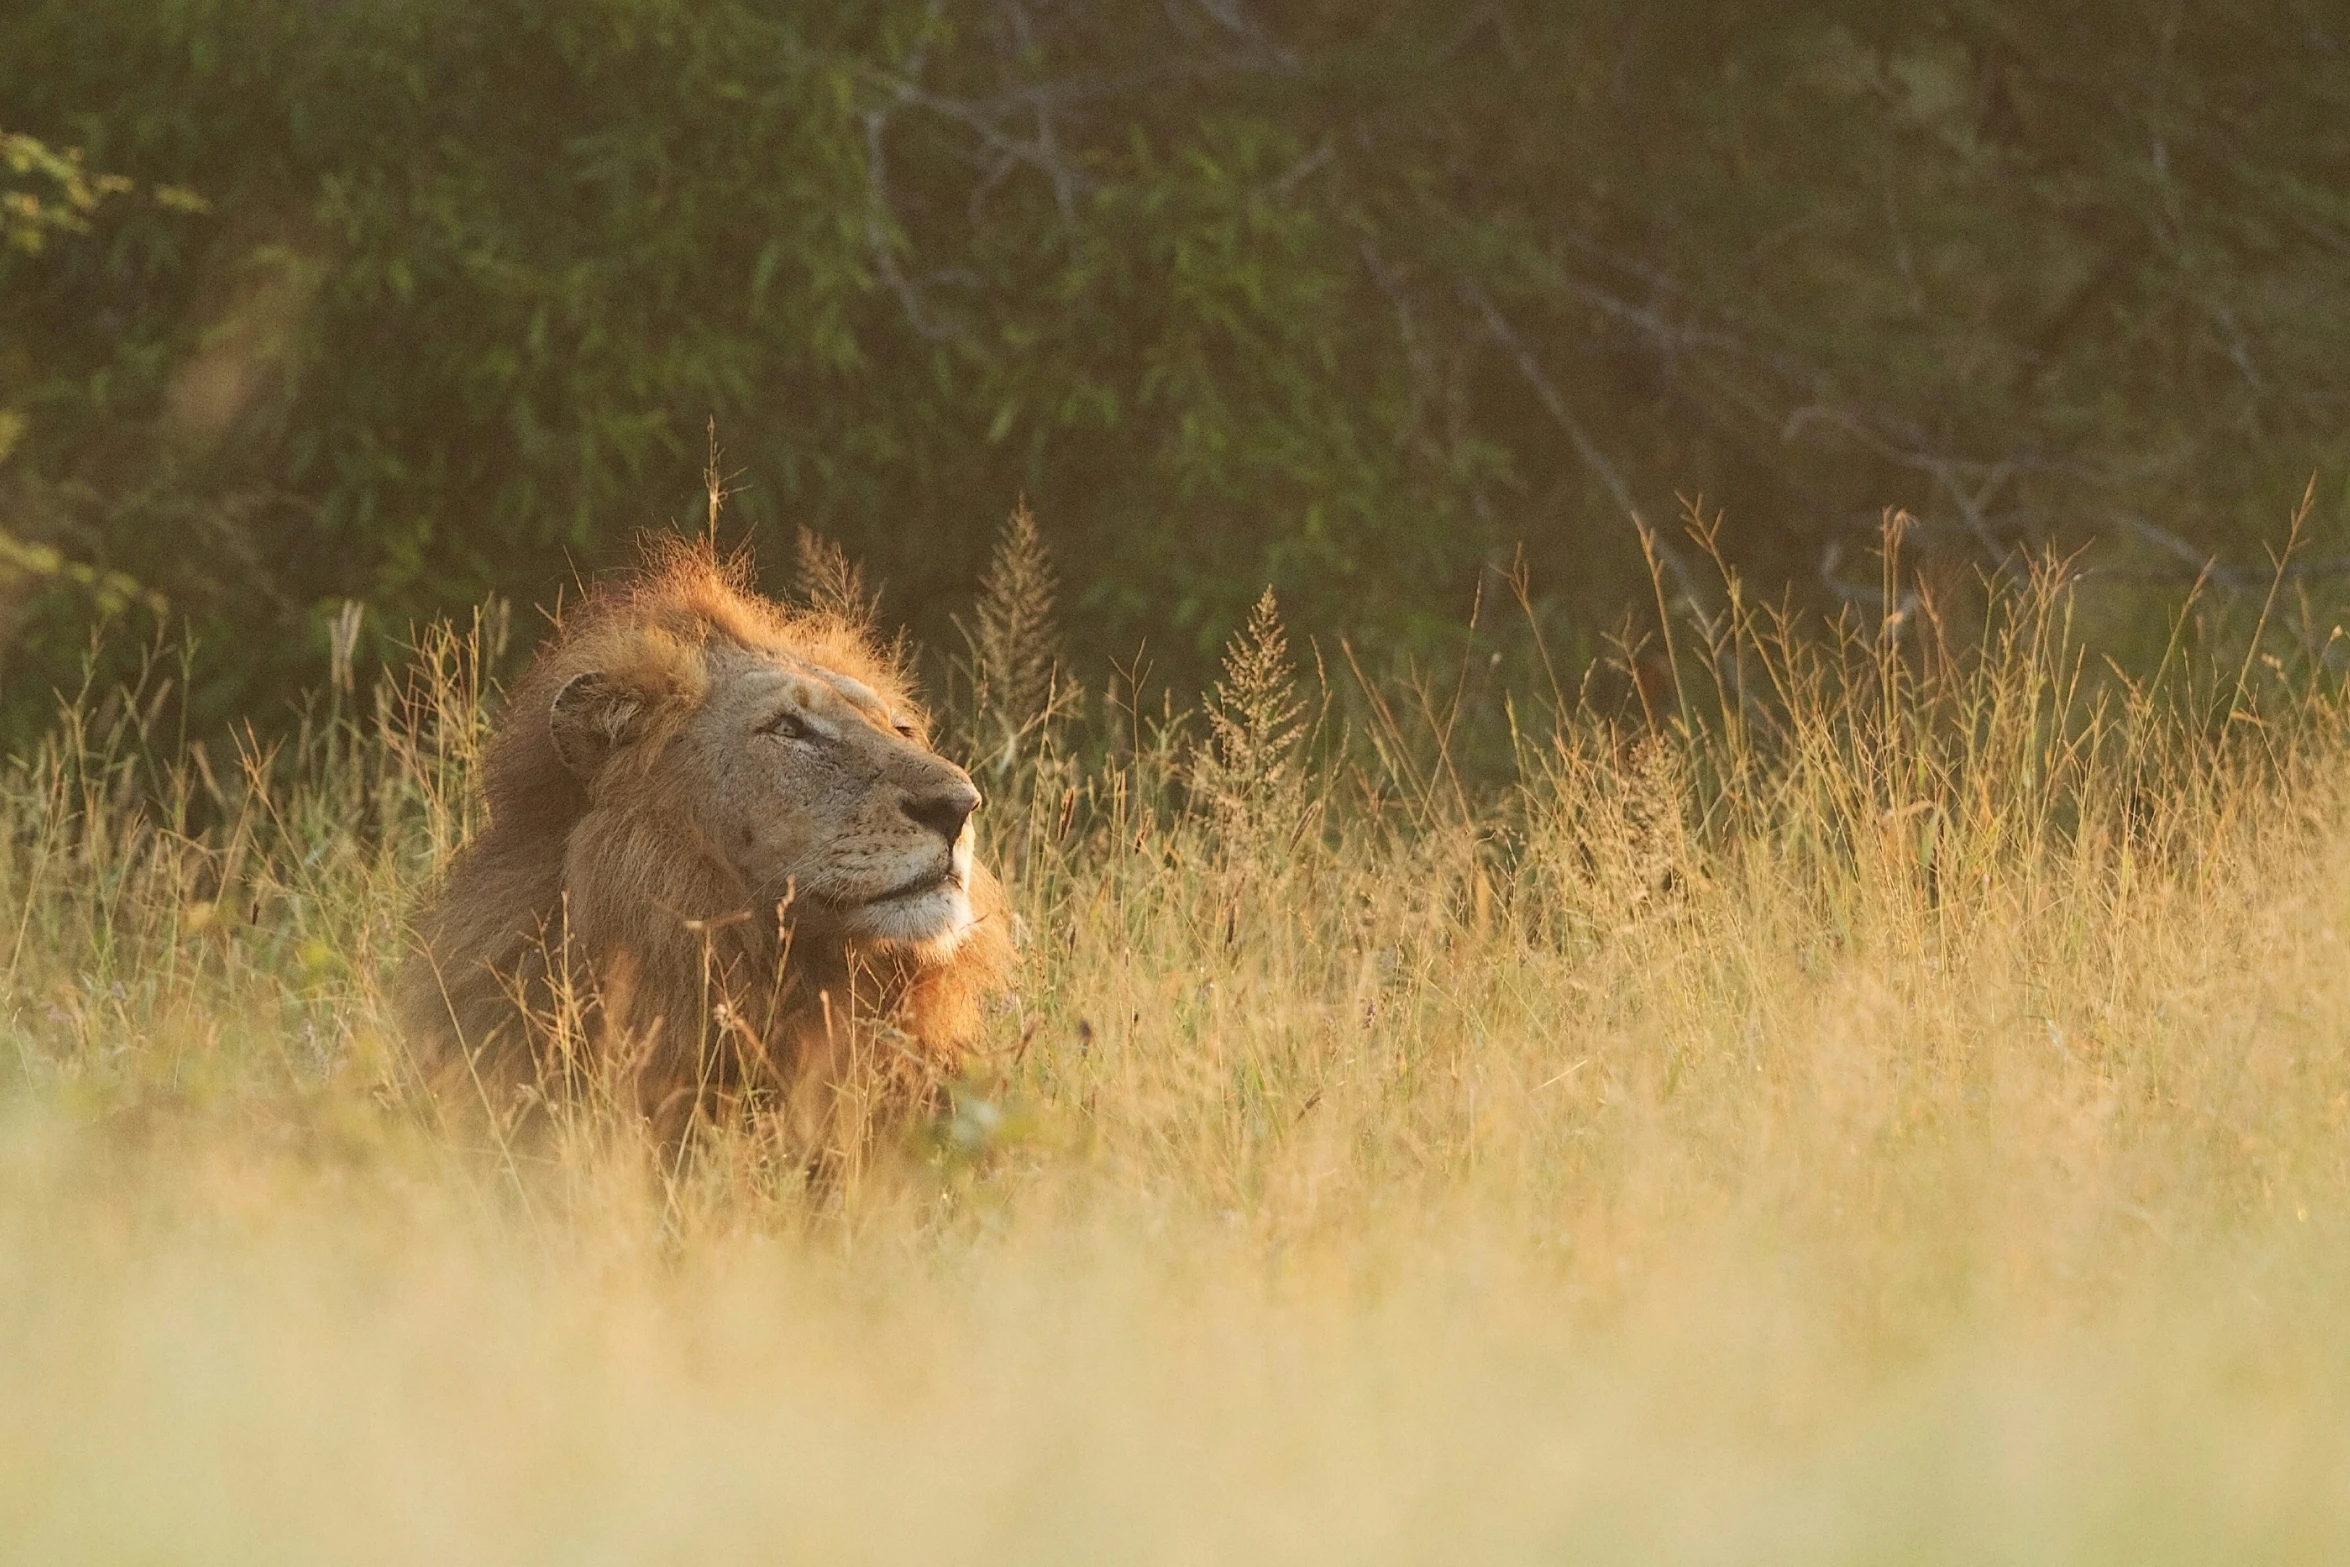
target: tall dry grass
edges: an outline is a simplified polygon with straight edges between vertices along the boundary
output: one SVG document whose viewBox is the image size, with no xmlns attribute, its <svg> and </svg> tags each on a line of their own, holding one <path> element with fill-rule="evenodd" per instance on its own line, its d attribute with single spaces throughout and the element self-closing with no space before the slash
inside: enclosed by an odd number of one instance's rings
<svg viewBox="0 0 2350 1567">
<path fill-rule="evenodd" d="M 0 1559 L 31 1561 L 2320 1561 L 2350 1550 L 2350 976 L 2350 825 L 2339 708 L 2308 613 L 2268 613 L 2223 657 L 2187 621 L 2156 676 L 2133 683 L 2083 653 L 2061 570 L 2021 573 L 1965 605 L 1935 605 L 1887 554 L 1886 613 L 1808 632 L 1737 596 L 1652 656 L 1674 671 L 1650 721 L 1550 687 L 1512 706 L 1516 782 L 1484 789 L 1452 769 L 1446 691 L 1304 679 L 1268 602 L 1199 713 L 1075 706 L 1049 655 L 1051 577 L 1033 528 L 1011 532 L 956 683 L 1026 940 L 1020 986 L 945 1116 L 811 1194 L 751 1136 L 714 1137 L 666 1168 L 590 1117 L 552 1147 L 479 1147 L 444 1132 L 405 1074 L 380 998 L 407 907 L 469 822 L 466 789 L 498 627 L 427 637 L 412 672 L 364 700 L 348 679 L 282 749 L 216 756 L 157 734 L 158 692 L 69 703 L 55 740 L 0 779 Z"/>
</svg>

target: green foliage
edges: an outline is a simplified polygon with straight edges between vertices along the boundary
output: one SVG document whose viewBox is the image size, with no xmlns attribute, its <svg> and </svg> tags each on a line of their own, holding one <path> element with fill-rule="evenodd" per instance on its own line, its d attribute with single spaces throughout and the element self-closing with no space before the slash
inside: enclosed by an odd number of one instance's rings
<svg viewBox="0 0 2350 1567">
<path fill-rule="evenodd" d="M 121 175 L 91 173 L 79 148 L 58 149 L 22 132 L 0 132 L 0 250 L 25 258 L 42 257 L 52 241 L 89 233 L 98 209 L 136 190 L 135 182 Z M 128 575 L 67 557 L 53 544 L 22 539 L 0 525 L 0 660 L 18 631 L 27 600 L 41 596 L 61 597 L 105 622 L 136 606 L 158 616 L 169 613 L 165 599 Z M 0 467 L 5 467 L 27 433 L 27 418 L 20 410 L 0 404 Z M 207 210 L 202 197 L 183 188 L 166 186 L 151 192 L 155 206 L 167 212 L 194 213 Z"/>
<path fill-rule="evenodd" d="M 84 167 L 77 149 L 59 152 L 27 134 L 0 132 L 0 170 L 4 170 L 10 187 L 0 195 L 0 243 L 30 255 L 39 255 L 51 237 L 88 232 L 91 213 L 107 198 L 128 189 L 131 182 L 121 176 L 91 175 Z"/>
<path fill-rule="evenodd" d="M 22 129 L 157 191 L 156 201 L 79 204 L 70 154 L 25 169 L 58 190 L 39 248 L 0 246 L 0 405 L 24 415 L 0 527 L 164 595 L 201 635 L 200 718 L 269 712 L 325 666 L 337 605 L 363 599 L 384 631 L 497 591 L 526 604 L 624 556 L 637 529 L 693 518 L 691 476 L 712 418 L 740 463 L 732 520 L 779 562 L 798 528 L 838 541 L 932 644 L 986 562 L 991 520 L 1023 493 L 1052 524 L 1076 645 L 1106 659 L 1148 639 L 1167 678 L 1196 683 L 1268 583 L 1300 627 L 1396 658 L 1449 642 L 1481 577 L 1520 546 L 1546 615 L 1605 627 L 1645 588 L 1633 516 L 1671 516 L 1676 492 L 1728 502 L 1723 548 L 1753 576 L 1823 605 L 1867 599 L 1849 569 L 1889 505 L 1921 520 L 1915 547 L 1946 569 L 1994 566 L 2033 546 L 2096 543 L 2091 564 L 2167 593 L 2212 555 L 2251 562 L 2314 470 L 2321 556 L 2350 533 L 2350 206 L 2350 28 L 2302 0 L 2157 15 L 2115 0 L 2057 10 L 1989 0 L 1938 10 L 1841 0 L 1790 14 L 1699 0 L 1629 10 L 1536 4 L 946 0 L 358 0 L 290 7 L 189 0 L 25 0 L 0 19 L 0 70 Z M 86 644 L 87 599 L 52 593 L 14 617 L 0 727 L 21 730 Z M 175 211 L 164 190 L 202 190 L 210 212 Z"/>
</svg>

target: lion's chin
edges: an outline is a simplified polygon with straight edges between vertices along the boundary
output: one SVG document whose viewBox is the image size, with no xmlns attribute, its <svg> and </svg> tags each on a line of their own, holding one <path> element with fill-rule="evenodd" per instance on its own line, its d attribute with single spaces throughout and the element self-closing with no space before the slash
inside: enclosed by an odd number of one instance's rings
<svg viewBox="0 0 2350 1567">
<path fill-rule="evenodd" d="M 857 909 L 853 924 L 857 939 L 873 945 L 915 950 L 927 958 L 945 958 L 961 944 L 975 921 L 967 890 L 949 881 L 915 894 L 879 900 Z"/>
</svg>

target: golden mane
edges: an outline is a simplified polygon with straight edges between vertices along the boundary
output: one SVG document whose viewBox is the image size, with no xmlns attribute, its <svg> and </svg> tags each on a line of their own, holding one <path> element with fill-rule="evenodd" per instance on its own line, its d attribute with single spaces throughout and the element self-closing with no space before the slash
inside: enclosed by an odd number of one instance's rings
<svg viewBox="0 0 2350 1567">
<path fill-rule="evenodd" d="M 778 1107 L 814 1156 L 848 1136 L 840 1105 L 861 1111 L 919 1096 L 956 1068 L 978 1024 L 980 1003 L 1004 984 L 1011 951 L 1001 890 L 982 867 L 971 867 L 972 928 L 944 959 L 914 951 L 868 951 L 797 928 L 788 907 L 749 907 L 744 886 L 693 824 L 690 803 L 666 797 L 651 762 L 710 694 L 714 651 L 729 647 L 808 664 L 861 683 L 891 708 L 920 723 L 899 663 L 877 650 L 866 626 L 838 614 L 790 610 L 752 591 L 746 561 L 674 541 L 653 544 L 635 572 L 595 587 L 567 611 L 512 692 L 484 752 L 487 825 L 455 857 L 417 924 L 418 947 L 399 985 L 401 1018 L 435 1089 L 485 1098 L 496 1113 L 589 1093 L 647 1118 L 665 1139 L 680 1135 L 696 1116 Z M 568 684 L 586 674 L 620 677 L 645 698 L 644 734 L 591 792 L 561 754 L 547 716 Z"/>
</svg>

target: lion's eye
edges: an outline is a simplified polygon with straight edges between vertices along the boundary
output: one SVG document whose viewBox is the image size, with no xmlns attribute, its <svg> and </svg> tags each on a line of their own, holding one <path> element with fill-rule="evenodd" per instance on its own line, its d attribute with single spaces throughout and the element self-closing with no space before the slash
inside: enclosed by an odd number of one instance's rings
<svg viewBox="0 0 2350 1567">
<path fill-rule="evenodd" d="M 902 719 L 895 719 L 892 726 L 899 735 L 908 739 L 913 739 L 916 734 L 916 728 L 910 720 Z"/>
<path fill-rule="evenodd" d="M 779 714 L 765 726 L 762 732 L 793 740 L 804 740 L 813 738 L 814 732 L 810 725 L 795 712 L 787 710 Z"/>
</svg>

